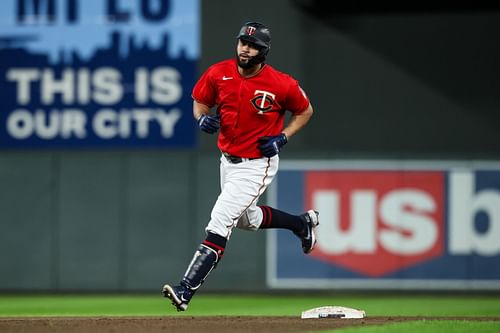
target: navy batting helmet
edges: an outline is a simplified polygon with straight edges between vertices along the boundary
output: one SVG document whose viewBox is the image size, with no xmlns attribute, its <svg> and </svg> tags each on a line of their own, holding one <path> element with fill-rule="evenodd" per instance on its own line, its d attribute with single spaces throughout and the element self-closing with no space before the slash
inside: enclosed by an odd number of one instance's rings
<svg viewBox="0 0 500 333">
<path fill-rule="evenodd" d="M 246 22 L 241 28 L 237 37 L 239 39 L 245 40 L 253 43 L 259 46 L 268 50 L 271 45 L 271 34 L 269 28 L 263 24 L 258 22 Z"/>
<path fill-rule="evenodd" d="M 239 39 L 250 42 L 258 46 L 260 49 L 259 55 L 253 59 L 252 63 L 260 63 L 265 61 L 266 56 L 270 49 L 271 45 L 271 34 L 269 28 L 263 24 L 258 22 L 246 22 L 241 28 L 236 38 Z"/>
</svg>

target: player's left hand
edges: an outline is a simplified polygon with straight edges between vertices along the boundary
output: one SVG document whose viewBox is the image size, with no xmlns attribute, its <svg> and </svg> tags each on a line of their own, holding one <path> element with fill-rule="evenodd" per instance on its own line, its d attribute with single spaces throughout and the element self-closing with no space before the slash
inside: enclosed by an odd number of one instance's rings
<svg viewBox="0 0 500 333">
<path fill-rule="evenodd" d="M 281 133 L 280 135 L 272 136 L 268 136 L 260 137 L 258 140 L 260 144 L 258 147 L 261 151 L 265 157 L 271 157 L 279 153 L 281 149 L 287 142 L 287 138 L 285 134 Z"/>
</svg>

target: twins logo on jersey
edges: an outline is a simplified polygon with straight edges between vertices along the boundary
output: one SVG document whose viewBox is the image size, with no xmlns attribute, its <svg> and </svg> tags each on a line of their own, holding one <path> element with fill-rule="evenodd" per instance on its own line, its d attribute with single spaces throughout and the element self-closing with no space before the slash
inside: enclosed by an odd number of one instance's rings
<svg viewBox="0 0 500 333">
<path fill-rule="evenodd" d="M 251 101 L 252 105 L 258 110 L 258 114 L 263 114 L 272 110 L 274 103 L 275 99 L 275 95 L 269 92 L 261 90 L 255 90 L 254 95 L 255 95 L 253 99 Z"/>
</svg>

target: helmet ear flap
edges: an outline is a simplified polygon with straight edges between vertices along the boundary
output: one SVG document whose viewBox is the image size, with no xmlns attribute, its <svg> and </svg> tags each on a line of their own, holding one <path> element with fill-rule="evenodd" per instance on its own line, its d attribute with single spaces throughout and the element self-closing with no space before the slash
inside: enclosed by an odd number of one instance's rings
<svg viewBox="0 0 500 333">
<path fill-rule="evenodd" d="M 262 54 L 258 54 L 258 55 L 252 58 L 248 63 L 248 64 L 253 65 L 257 65 L 265 62 L 266 58 L 266 55 Z"/>
<path fill-rule="evenodd" d="M 260 51 L 264 56 L 267 56 L 268 52 L 269 53 L 271 46 L 269 45 L 268 47 L 264 48 Z"/>
</svg>

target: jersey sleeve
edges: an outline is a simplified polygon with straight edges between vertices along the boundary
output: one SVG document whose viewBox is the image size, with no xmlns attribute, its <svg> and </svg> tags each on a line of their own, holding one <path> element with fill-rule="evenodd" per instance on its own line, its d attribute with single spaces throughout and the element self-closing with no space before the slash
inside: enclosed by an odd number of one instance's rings
<svg viewBox="0 0 500 333">
<path fill-rule="evenodd" d="M 214 106 L 216 102 L 216 89 L 212 81 L 212 77 L 211 73 L 213 68 L 209 68 L 208 70 L 204 72 L 195 85 L 192 91 L 192 98 L 198 102 L 206 105 L 210 107 Z"/>
<path fill-rule="evenodd" d="M 299 114 L 305 110 L 308 106 L 310 102 L 309 99 L 304 91 L 296 80 L 292 79 L 289 87 L 285 104 L 285 109 L 295 114 Z"/>
</svg>

